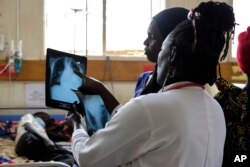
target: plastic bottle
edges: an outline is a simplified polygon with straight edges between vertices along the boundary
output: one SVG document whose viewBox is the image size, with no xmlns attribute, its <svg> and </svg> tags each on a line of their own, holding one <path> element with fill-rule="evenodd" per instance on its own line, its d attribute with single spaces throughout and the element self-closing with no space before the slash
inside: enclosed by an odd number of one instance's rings
<svg viewBox="0 0 250 167">
<path fill-rule="evenodd" d="M 17 51 L 15 53 L 15 69 L 16 73 L 20 73 L 21 72 L 22 64 L 22 40 L 20 40 L 17 45 Z"/>
<path fill-rule="evenodd" d="M 15 61 L 14 63 L 15 56 L 14 41 L 15 40 L 11 40 L 10 45 L 8 56 L 9 70 L 10 73 L 14 73 L 15 71 L 15 64 L 14 66 Z"/>
</svg>

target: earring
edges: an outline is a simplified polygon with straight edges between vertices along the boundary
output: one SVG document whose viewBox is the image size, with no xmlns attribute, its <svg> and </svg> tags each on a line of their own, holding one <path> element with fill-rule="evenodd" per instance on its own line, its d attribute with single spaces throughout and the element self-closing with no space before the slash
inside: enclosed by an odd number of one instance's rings
<svg viewBox="0 0 250 167">
<path fill-rule="evenodd" d="M 171 66 L 170 65 L 166 78 L 172 78 L 173 76 L 173 67 Z"/>
<path fill-rule="evenodd" d="M 165 79 L 162 86 L 162 93 L 164 89 L 164 88 L 169 80 L 169 79 L 173 78 L 174 74 L 173 73 L 173 69 L 175 69 L 171 66 L 169 66 L 169 69 Z"/>
</svg>

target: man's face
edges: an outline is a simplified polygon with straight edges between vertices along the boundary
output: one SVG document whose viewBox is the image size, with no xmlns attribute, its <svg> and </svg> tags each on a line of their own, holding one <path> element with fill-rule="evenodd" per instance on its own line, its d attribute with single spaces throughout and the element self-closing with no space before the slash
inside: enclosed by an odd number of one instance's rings
<svg viewBox="0 0 250 167">
<path fill-rule="evenodd" d="M 157 58 L 159 53 L 160 52 L 163 40 L 164 40 L 161 34 L 157 24 L 155 20 L 152 20 L 148 28 L 148 35 L 145 41 L 144 40 L 145 50 L 144 48 L 145 56 L 146 54 L 148 60 L 155 63 L 157 62 Z"/>
</svg>

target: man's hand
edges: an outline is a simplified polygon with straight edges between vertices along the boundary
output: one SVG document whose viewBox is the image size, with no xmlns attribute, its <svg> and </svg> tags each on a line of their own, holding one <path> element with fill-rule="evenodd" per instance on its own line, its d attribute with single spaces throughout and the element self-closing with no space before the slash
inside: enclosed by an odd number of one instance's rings
<svg viewBox="0 0 250 167">
<path fill-rule="evenodd" d="M 81 78 L 82 78 L 83 82 L 82 80 L 82 85 L 78 88 L 82 93 L 87 94 L 101 94 L 99 93 L 103 90 L 101 89 L 105 89 L 104 85 L 99 81 L 91 77 L 89 77 L 83 74 L 78 71 L 74 70 L 75 73 Z"/>
<path fill-rule="evenodd" d="M 73 110 L 68 112 L 67 117 L 66 115 L 66 120 L 72 123 L 74 127 L 74 130 L 78 129 L 82 129 L 82 128 L 86 130 L 86 125 L 85 121 L 82 116 L 81 113 L 80 115 L 77 109 L 76 104 L 73 104 Z"/>
<path fill-rule="evenodd" d="M 110 116 L 111 115 L 114 108 L 118 106 L 119 104 L 118 100 L 111 94 L 108 89 L 106 89 L 104 85 L 99 81 L 93 78 L 87 76 L 79 72 L 74 70 L 74 71 L 77 75 L 83 79 L 83 83 L 81 87 L 78 88 L 78 90 L 84 94 L 96 94 L 101 96 L 102 100 L 103 100 L 106 107 L 109 112 Z"/>
</svg>

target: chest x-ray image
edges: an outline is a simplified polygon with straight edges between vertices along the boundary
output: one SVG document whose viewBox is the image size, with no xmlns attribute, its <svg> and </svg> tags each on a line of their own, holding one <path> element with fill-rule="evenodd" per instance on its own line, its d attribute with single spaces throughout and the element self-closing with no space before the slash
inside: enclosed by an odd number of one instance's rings
<svg viewBox="0 0 250 167">
<path fill-rule="evenodd" d="M 78 110 L 83 108 L 81 107 L 84 106 L 83 110 L 85 110 L 84 113 L 88 133 L 90 136 L 98 130 L 102 128 L 104 128 L 105 124 L 110 120 L 110 116 L 100 96 L 98 95 L 83 95 L 80 91 L 76 90 L 75 89 L 75 94 L 76 94 L 80 101 L 77 105 Z"/>
<path fill-rule="evenodd" d="M 80 103 L 78 98 L 72 90 L 76 90 L 83 84 L 82 80 L 79 76 L 75 74 L 73 70 L 76 70 L 81 72 L 84 73 L 84 65 L 77 61 L 72 58 L 66 57 L 61 57 L 57 58 L 52 58 L 50 59 L 51 77 L 50 82 L 50 95 L 52 99 L 65 102 L 72 103 L 76 102 Z"/>
<path fill-rule="evenodd" d="M 78 89 L 83 83 L 84 85 L 82 78 L 73 71 L 76 71 L 80 73 L 86 74 L 87 58 L 83 56 L 75 55 L 51 49 L 47 49 L 46 70 L 46 105 L 49 107 L 57 108 L 66 110 L 70 110 L 73 103 L 77 104 L 81 110 L 81 113 L 85 118 L 88 131 L 89 135 L 91 135 L 99 129 L 103 128 L 107 122 L 110 118 L 110 116 L 101 97 L 98 95 L 86 95 L 81 93 Z"/>
</svg>

